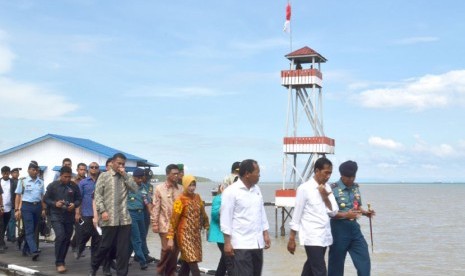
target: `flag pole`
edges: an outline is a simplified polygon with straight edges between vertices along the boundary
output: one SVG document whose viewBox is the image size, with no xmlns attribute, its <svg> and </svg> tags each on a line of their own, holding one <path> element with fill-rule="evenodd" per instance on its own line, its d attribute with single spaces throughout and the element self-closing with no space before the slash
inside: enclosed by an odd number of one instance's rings
<svg viewBox="0 0 465 276">
<path fill-rule="evenodd" d="M 290 19 L 289 22 L 289 31 L 290 47 L 290 52 L 292 52 L 292 24 Z M 288 0 L 288 5 L 291 6 L 290 0 Z"/>
</svg>

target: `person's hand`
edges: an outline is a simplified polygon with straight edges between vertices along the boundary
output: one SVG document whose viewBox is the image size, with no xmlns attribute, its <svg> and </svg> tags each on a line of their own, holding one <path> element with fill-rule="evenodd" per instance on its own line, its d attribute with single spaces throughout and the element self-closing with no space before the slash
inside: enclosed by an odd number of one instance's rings
<svg viewBox="0 0 465 276">
<path fill-rule="evenodd" d="M 70 203 L 67 208 L 68 213 L 69 212 L 72 212 L 75 208 L 75 207 L 74 203 Z"/>
<path fill-rule="evenodd" d="M 60 208 L 62 208 L 65 203 L 64 200 L 58 200 L 60 201 L 56 201 L 55 206 L 55 207 Z"/>
<path fill-rule="evenodd" d="M 268 231 L 264 231 L 263 236 L 264 236 L 265 248 L 265 249 L 269 249 L 271 245 L 271 242 Z"/>
<path fill-rule="evenodd" d="M 118 172 L 121 176 L 125 176 L 126 174 L 125 167 L 123 166 L 119 167 L 118 168 Z"/>
<path fill-rule="evenodd" d="M 226 256 L 230 256 L 230 257 L 234 256 L 234 250 L 230 242 L 229 243 L 225 243 L 224 246 L 224 252 Z"/>
<path fill-rule="evenodd" d="M 373 210 L 369 210 L 365 212 L 364 211 L 364 215 L 370 218 L 374 217 L 376 214 L 377 213 Z"/>
<path fill-rule="evenodd" d="M 172 239 L 168 239 L 167 246 L 167 250 L 172 251 L 173 251 L 174 247 L 174 240 Z"/>
<path fill-rule="evenodd" d="M 319 192 L 323 199 L 328 197 L 328 195 L 332 192 L 328 192 L 327 193 L 326 188 L 325 184 L 319 184 L 318 187 L 317 186 Z"/>
<path fill-rule="evenodd" d="M 361 215 L 361 211 L 352 209 L 350 209 L 346 214 L 346 218 L 351 220 L 356 219 L 358 219 Z"/>
<path fill-rule="evenodd" d="M 152 224 L 152 229 L 153 233 L 159 233 L 159 229 L 158 225 L 156 225 Z"/>
<path fill-rule="evenodd" d="M 97 217 L 93 217 L 92 221 L 95 229 L 97 229 L 98 225 L 98 218 Z"/>
<path fill-rule="evenodd" d="M 78 223 L 79 223 L 80 218 L 81 220 L 81 216 L 80 212 L 76 212 L 75 217 L 75 222 Z"/>
<path fill-rule="evenodd" d="M 296 247 L 295 239 L 290 238 L 288 242 L 287 249 L 289 252 L 290 253 L 294 255 Z"/>
<path fill-rule="evenodd" d="M 17 209 L 19 210 L 15 211 L 15 218 L 17 221 L 21 220 L 21 210 Z"/>
<path fill-rule="evenodd" d="M 46 218 L 46 211 L 44 208 L 41 212 L 41 216 L 42 218 Z"/>
<path fill-rule="evenodd" d="M 103 221 L 108 221 L 109 219 L 109 215 L 106 211 L 102 213 L 101 216 Z"/>
</svg>

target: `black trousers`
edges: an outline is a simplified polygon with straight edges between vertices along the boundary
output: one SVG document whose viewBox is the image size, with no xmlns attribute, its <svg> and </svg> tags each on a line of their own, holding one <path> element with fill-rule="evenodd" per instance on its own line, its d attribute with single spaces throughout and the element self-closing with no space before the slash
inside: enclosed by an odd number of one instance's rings
<svg viewBox="0 0 465 276">
<path fill-rule="evenodd" d="M 327 271 L 325 262 L 324 258 L 326 250 L 326 247 L 316 246 L 305 246 L 306 256 L 307 254 L 307 259 L 304 265 L 303 270 L 301 276 L 327 276 Z"/>
<path fill-rule="evenodd" d="M 55 235 L 55 256 L 56 260 L 55 262 L 56 266 L 65 265 L 65 261 L 68 250 L 70 244 L 70 240 L 73 232 L 73 222 L 68 222 L 52 221 L 52 225 Z"/>
<path fill-rule="evenodd" d="M 7 227 L 11 217 L 11 213 L 14 211 L 4 212 L 3 214 L 0 218 L 0 248 L 2 248 L 6 246 L 5 242 L 4 240 Z"/>
<path fill-rule="evenodd" d="M 263 249 L 235 249 L 234 252 L 233 264 L 233 268 L 232 275 L 235 276 L 260 276 L 262 271 L 263 263 Z"/>
<path fill-rule="evenodd" d="M 231 275 L 232 267 L 233 266 L 231 257 L 226 256 L 224 252 L 224 243 L 217 243 L 219 250 L 220 248 L 221 255 L 216 271 L 215 276 L 225 276 L 227 271 L 229 272 L 228 275 Z"/>
<path fill-rule="evenodd" d="M 91 239 L 91 260 L 93 259 L 98 249 L 101 238 L 93 224 L 93 217 L 81 217 L 84 222 L 83 224 L 76 227 L 76 232 L 75 234 L 76 240 L 77 251 L 80 255 L 84 250 L 87 242 Z"/>
<path fill-rule="evenodd" d="M 194 276 L 200 276 L 200 271 L 197 262 L 191 262 L 189 263 L 185 261 L 182 261 L 181 264 L 180 270 L 178 274 L 178 276 L 187 276 L 191 275 Z"/>
<path fill-rule="evenodd" d="M 129 248 L 131 229 L 131 225 L 121 225 L 119 226 L 108 226 L 102 227 L 102 239 L 98 249 L 91 263 L 92 270 L 97 271 L 101 264 L 106 259 L 108 254 L 114 245 L 116 245 L 116 270 L 117 276 L 126 276 L 128 273 L 128 265 L 130 254 L 128 248 Z"/>
</svg>

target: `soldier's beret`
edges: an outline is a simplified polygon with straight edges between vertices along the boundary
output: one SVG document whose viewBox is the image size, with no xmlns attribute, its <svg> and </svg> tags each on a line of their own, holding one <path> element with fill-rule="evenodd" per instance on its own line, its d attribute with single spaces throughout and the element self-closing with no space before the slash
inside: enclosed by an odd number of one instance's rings
<svg viewBox="0 0 465 276">
<path fill-rule="evenodd" d="M 357 163 L 353 161 L 349 160 L 349 161 L 344 162 L 340 165 L 339 170 L 341 175 L 344 176 L 349 177 L 353 177 L 356 175 L 358 168 Z"/>
</svg>

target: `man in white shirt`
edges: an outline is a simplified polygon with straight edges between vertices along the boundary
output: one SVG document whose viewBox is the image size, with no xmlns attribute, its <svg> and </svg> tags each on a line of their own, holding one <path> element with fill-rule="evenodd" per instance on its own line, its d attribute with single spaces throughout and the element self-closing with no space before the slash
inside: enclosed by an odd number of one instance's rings
<svg viewBox="0 0 465 276">
<path fill-rule="evenodd" d="M 10 176 L 10 167 L 6 166 L 2 166 L 1 171 L 2 177 L 0 181 L 1 182 L 0 189 L 4 193 L 0 193 L 1 200 L 0 201 L 0 253 L 3 253 L 7 248 L 4 239 L 7 226 L 11 217 L 12 204 L 11 193 L 11 184 L 9 176 Z"/>
<path fill-rule="evenodd" d="M 324 258 L 327 247 L 331 245 L 333 241 L 331 233 L 330 222 L 330 217 L 335 216 L 339 210 L 330 186 L 327 182 L 332 174 L 332 162 L 323 156 L 316 161 L 314 169 L 314 176 L 308 181 L 300 185 L 297 190 L 296 201 L 292 220 L 290 224 L 291 230 L 287 248 L 290 253 L 294 254 L 296 246 L 295 239 L 296 233 L 299 232 L 300 245 L 304 245 L 307 256 L 307 260 L 304 265 L 302 275 L 324 276 L 328 275 Z"/>
<path fill-rule="evenodd" d="M 257 276 L 261 275 L 263 263 L 263 248 L 268 249 L 271 243 L 268 232 L 269 226 L 265 211 L 263 199 L 259 186 L 254 185 L 259 182 L 260 172 L 258 164 L 255 160 L 248 159 L 241 162 L 239 170 L 239 180 L 231 185 L 223 192 L 220 216 L 220 222 L 221 230 L 224 235 L 224 253 L 228 256 L 233 257 L 233 268 L 232 275 L 237 276 Z"/>
</svg>

